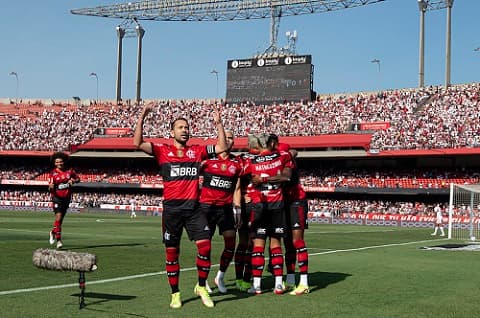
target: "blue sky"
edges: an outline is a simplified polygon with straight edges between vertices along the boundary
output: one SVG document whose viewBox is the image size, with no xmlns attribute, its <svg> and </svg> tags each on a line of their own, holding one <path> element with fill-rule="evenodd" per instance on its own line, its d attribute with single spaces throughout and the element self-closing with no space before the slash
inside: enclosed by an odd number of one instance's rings
<svg viewBox="0 0 480 318">
<path fill-rule="evenodd" d="M 0 25 L 3 32 L 0 54 L 0 98 L 16 98 L 16 78 L 8 74 L 13 71 L 18 74 L 19 89 L 18 93 L 21 98 L 67 99 L 77 95 L 83 99 L 96 98 L 96 79 L 88 75 L 94 71 L 98 76 L 100 99 L 115 99 L 115 91 L 117 38 L 115 28 L 122 20 L 72 15 L 70 9 L 126 2 L 122 1 L 59 1 L 48 0 L 38 1 L 3 1 L 0 5 Z M 388 0 L 376 4 L 333 12 L 282 18 L 280 23 L 279 46 L 286 45 L 285 31 L 298 31 L 297 54 L 311 54 L 315 66 L 314 89 L 320 93 L 367 91 L 392 88 L 414 87 L 418 85 L 419 14 L 417 0 Z M 219 92 L 222 97 L 225 93 L 226 67 L 228 59 L 247 58 L 269 46 L 269 19 L 262 20 L 218 22 L 174 22 L 140 21 L 146 32 L 143 41 L 142 98 L 208 98 L 216 96 L 216 79 L 212 69 L 219 71 Z M 473 50 L 480 45 L 479 0 L 455 0 L 452 12 L 452 42 L 451 83 L 479 82 L 480 73 L 480 53 Z M 425 85 L 442 85 L 445 80 L 445 51 L 446 9 L 426 13 L 425 64 Z M 123 49 L 122 98 L 135 98 L 136 64 L 136 38 L 125 38 Z M 372 59 L 380 59 L 381 71 L 372 63 Z"/>
</svg>

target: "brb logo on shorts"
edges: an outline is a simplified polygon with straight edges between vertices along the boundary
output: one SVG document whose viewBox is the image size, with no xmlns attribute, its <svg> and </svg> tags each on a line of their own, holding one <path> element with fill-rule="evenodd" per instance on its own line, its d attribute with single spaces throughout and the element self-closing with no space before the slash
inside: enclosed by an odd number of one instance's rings
<svg viewBox="0 0 480 318">
<path fill-rule="evenodd" d="M 184 167 L 177 165 L 173 165 L 171 166 L 170 175 L 172 177 L 181 177 L 188 176 L 193 177 L 197 176 L 197 168 L 195 167 Z"/>
</svg>

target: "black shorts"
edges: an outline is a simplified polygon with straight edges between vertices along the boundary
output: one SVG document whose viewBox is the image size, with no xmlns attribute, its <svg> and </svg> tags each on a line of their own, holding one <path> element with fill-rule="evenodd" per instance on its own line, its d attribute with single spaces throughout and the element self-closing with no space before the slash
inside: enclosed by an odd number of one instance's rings
<svg viewBox="0 0 480 318">
<path fill-rule="evenodd" d="M 267 209 L 266 204 L 260 203 L 253 204 L 250 213 L 249 228 L 253 238 L 264 239 L 268 237 L 281 238 L 285 236 L 285 216 L 284 209 Z"/>
<path fill-rule="evenodd" d="M 235 230 L 235 222 L 233 214 L 233 208 L 231 204 L 226 205 L 222 206 L 218 206 L 207 204 L 202 204 L 201 202 L 199 210 L 207 216 L 208 224 L 211 231 L 211 238 L 214 235 L 217 225 L 219 230 L 219 235 L 222 235 L 226 231 L 231 230 Z"/>
<path fill-rule="evenodd" d="M 210 230 L 206 215 L 198 210 L 198 208 L 194 209 L 178 209 L 166 207 L 165 206 L 162 215 L 162 221 L 163 243 L 168 247 L 179 247 L 182 234 L 184 227 L 187 232 L 189 239 L 193 241 L 204 240 L 210 240 Z"/>
<path fill-rule="evenodd" d="M 301 230 L 308 229 L 308 205 L 307 200 L 298 200 L 300 201 L 295 201 L 286 205 L 286 225 L 289 230 Z"/>
<path fill-rule="evenodd" d="M 66 214 L 70 204 L 71 199 L 70 197 L 64 198 L 57 197 L 53 197 L 52 199 L 53 207 L 53 212 L 55 213 L 59 213 Z"/>
</svg>

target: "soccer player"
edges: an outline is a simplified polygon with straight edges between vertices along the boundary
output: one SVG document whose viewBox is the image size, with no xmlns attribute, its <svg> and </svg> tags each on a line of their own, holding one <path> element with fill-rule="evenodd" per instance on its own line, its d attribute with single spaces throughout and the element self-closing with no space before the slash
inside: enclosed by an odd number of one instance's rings
<svg viewBox="0 0 480 318">
<path fill-rule="evenodd" d="M 252 182 L 249 186 L 249 196 L 251 197 L 253 205 L 250 213 L 250 229 L 253 240 L 252 263 L 253 286 L 248 291 L 249 293 L 258 294 L 262 293 L 261 284 L 261 280 L 263 269 L 265 264 L 264 251 L 267 236 L 270 240 L 270 244 L 269 248 L 272 261 L 272 268 L 275 281 L 274 294 L 282 294 L 286 291 L 283 282 L 283 257 L 281 245 L 281 240 L 285 233 L 285 222 L 282 183 L 290 180 L 292 164 L 291 155 L 283 155 L 276 151 L 272 151 L 268 146 L 268 134 L 262 134 L 258 136 L 258 142 L 260 149 L 260 154 L 249 159 L 245 164 L 245 174 L 250 174 L 252 178 Z"/>
<path fill-rule="evenodd" d="M 215 307 L 209 295 L 206 284 L 211 265 L 210 255 L 211 251 L 211 234 L 206 215 L 198 211 L 199 188 L 199 173 L 201 162 L 206 159 L 227 150 L 227 146 L 225 138 L 225 133 L 217 106 L 213 104 L 213 120 L 217 129 L 218 137 L 216 145 L 201 146 L 197 145 L 187 145 L 190 135 L 188 120 L 184 118 L 177 118 L 171 124 L 171 137 L 173 137 L 173 145 L 152 143 L 143 141 L 143 126 L 145 118 L 153 110 L 153 103 L 145 105 L 137 121 L 134 136 L 134 145 L 139 149 L 154 156 L 160 168 L 160 172 L 163 178 L 164 194 L 162 224 L 163 240 L 166 252 L 166 269 L 169 283 L 172 291 L 170 307 L 179 309 L 182 305 L 179 287 L 179 279 L 180 267 L 179 260 L 180 242 L 183 230 L 185 227 L 190 240 L 194 240 L 197 247 L 197 256 L 196 260 L 198 277 L 198 282 L 194 289 L 195 294 L 199 296 L 206 307 Z"/>
<path fill-rule="evenodd" d="M 444 228 L 443 223 L 443 218 L 442 209 L 439 204 L 437 204 L 434 209 L 436 219 L 435 224 L 434 232 L 430 235 L 434 236 L 437 235 L 437 230 L 438 232 L 439 228 L 441 233 L 440 236 L 445 236 Z"/>
<path fill-rule="evenodd" d="M 234 258 L 236 281 L 236 288 L 241 291 L 247 291 L 251 286 L 252 269 L 251 265 L 252 247 L 252 240 L 250 239 L 249 228 L 249 212 L 252 208 L 252 202 L 247 190 L 251 177 L 243 174 L 240 176 L 241 200 L 241 223 L 237 230 L 239 238 L 235 252 Z M 252 134 L 248 134 L 248 145 L 249 151 L 239 156 L 242 161 L 242 163 L 259 154 L 258 143 L 258 138 Z"/>
<path fill-rule="evenodd" d="M 308 229 L 308 204 L 305 191 L 301 185 L 297 166 L 294 160 L 298 152 L 290 149 L 289 145 L 278 142 L 278 137 L 274 135 L 272 137 L 273 147 L 279 151 L 291 154 L 293 165 L 290 181 L 284 184 L 285 207 L 287 234 L 284 240 L 285 250 L 285 262 L 287 271 L 286 284 L 287 289 L 293 289 L 289 295 L 300 295 L 309 293 L 308 272 L 308 254 L 304 236 L 305 229 Z M 295 261 L 297 261 L 299 269 L 299 284 L 295 286 Z"/>
<path fill-rule="evenodd" d="M 200 195 L 200 211 L 207 215 L 212 238 L 218 225 L 219 230 L 219 234 L 223 236 L 224 242 L 224 249 L 221 255 L 220 262 L 220 267 L 217 273 L 214 281 L 220 293 L 227 293 L 227 289 L 224 283 L 224 275 L 234 255 L 236 239 L 236 229 L 241 223 L 241 202 L 240 181 L 239 177 L 242 171 L 242 165 L 240 159 L 230 153 L 234 143 L 234 136 L 232 131 L 226 131 L 227 150 L 221 153 L 212 159 L 208 159 L 202 163 L 202 167 L 203 183 Z"/>
<path fill-rule="evenodd" d="M 138 217 L 136 215 L 135 207 L 136 205 L 136 201 L 135 198 L 132 197 L 132 199 L 130 199 L 130 203 L 131 213 L 130 218 L 134 218 Z"/>
<path fill-rule="evenodd" d="M 51 157 L 51 161 L 55 168 L 49 173 L 48 184 L 48 188 L 51 194 L 55 218 L 52 229 L 49 234 L 49 242 L 52 246 L 57 241 L 56 248 L 60 250 L 63 246 L 61 228 L 71 200 L 72 193 L 71 186 L 76 183 L 80 182 L 80 179 L 73 169 L 68 167 L 67 166 L 69 159 L 69 155 L 62 152 L 55 152 Z"/>
</svg>

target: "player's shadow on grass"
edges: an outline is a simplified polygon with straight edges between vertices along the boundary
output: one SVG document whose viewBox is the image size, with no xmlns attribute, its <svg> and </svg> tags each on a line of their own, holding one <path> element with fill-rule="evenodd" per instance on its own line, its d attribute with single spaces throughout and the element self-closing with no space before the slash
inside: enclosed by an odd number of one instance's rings
<svg viewBox="0 0 480 318">
<path fill-rule="evenodd" d="M 309 281 L 310 293 L 316 292 L 318 290 L 323 289 L 327 287 L 332 284 L 340 282 L 351 276 L 351 274 L 335 272 L 315 272 L 313 273 L 309 273 Z M 213 290 L 212 297 L 215 303 L 227 302 L 233 300 L 255 296 L 256 295 L 245 293 L 247 292 L 236 290 L 234 281 L 233 283 L 227 283 L 226 286 L 228 289 L 228 294 L 222 294 L 218 292 L 218 288 Z M 264 273 L 262 281 L 262 293 L 272 293 L 274 286 L 274 280 L 273 276 Z M 187 300 L 187 302 L 195 299 L 197 298 L 192 298 Z M 223 296 L 221 299 L 217 298 L 217 296 Z M 298 279 L 298 272 L 297 274 L 297 281 Z"/>
<path fill-rule="evenodd" d="M 94 305 L 102 303 L 113 300 L 122 301 L 135 299 L 136 297 L 137 296 L 125 295 L 108 294 L 104 293 L 86 292 L 85 293 L 85 302 L 87 307 L 90 305 Z M 76 297 L 80 297 L 80 293 L 76 293 L 71 295 L 71 296 Z M 99 299 L 95 301 L 91 301 L 91 299 Z"/>
<path fill-rule="evenodd" d="M 344 280 L 352 274 L 333 272 L 313 272 L 308 274 L 308 278 L 310 293 L 314 292 L 317 290 L 325 288 L 329 285 L 337 283 Z M 266 275 L 264 274 L 262 282 L 262 289 L 266 290 L 266 292 L 272 292 L 274 287 L 274 277 L 271 275 Z M 296 273 L 297 284 L 298 282 L 298 273 Z M 284 280 L 285 278 L 285 272 L 284 274 Z"/>
<path fill-rule="evenodd" d="M 331 272 L 313 272 L 315 273 L 310 273 L 308 278 L 310 287 L 310 292 L 314 292 L 319 289 L 323 289 L 327 287 L 332 284 L 340 282 L 344 280 L 348 277 L 353 276 L 347 273 Z"/>
</svg>

